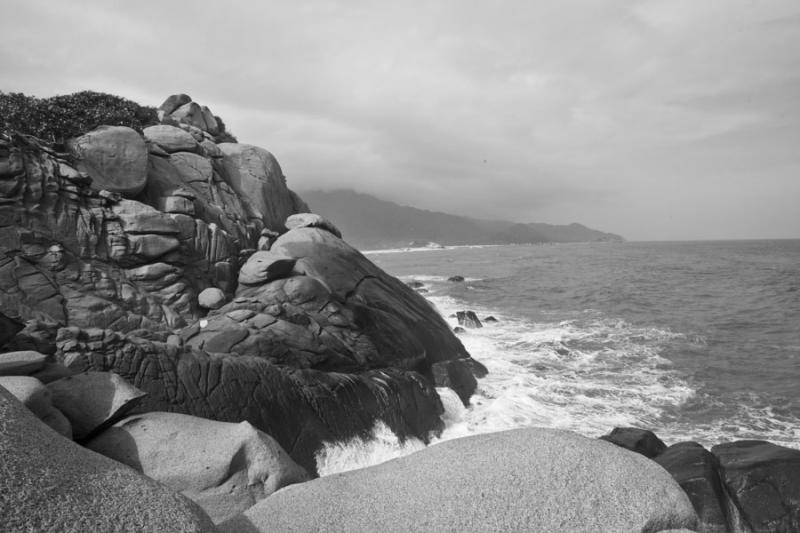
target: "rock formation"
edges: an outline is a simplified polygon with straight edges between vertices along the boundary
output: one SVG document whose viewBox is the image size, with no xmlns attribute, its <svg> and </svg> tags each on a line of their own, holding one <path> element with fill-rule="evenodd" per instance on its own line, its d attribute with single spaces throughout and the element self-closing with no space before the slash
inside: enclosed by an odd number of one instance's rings
<svg viewBox="0 0 800 533">
<path fill-rule="evenodd" d="M 333 223 L 308 212 L 306 204 L 288 188 L 279 163 L 266 149 L 235 143 L 220 119 L 185 95 L 173 95 L 159 107 L 160 124 L 145 127 L 142 134 L 124 126 L 100 127 L 67 142 L 64 154 L 33 138 L 11 132 L 0 137 L 0 307 L 6 336 L 12 336 L 15 320 L 26 327 L 11 340 L 8 349 L 32 349 L 46 354 L 52 372 L 114 372 L 147 394 L 135 411 L 172 411 L 233 423 L 245 421 L 272 436 L 301 464 L 314 471 L 314 452 L 325 442 L 367 434 L 380 419 L 399 435 L 426 438 L 441 427 L 442 407 L 434 386 L 452 386 L 466 404 L 475 386 L 474 373 L 483 370 L 421 296 L 386 274 L 345 243 Z"/>
</svg>

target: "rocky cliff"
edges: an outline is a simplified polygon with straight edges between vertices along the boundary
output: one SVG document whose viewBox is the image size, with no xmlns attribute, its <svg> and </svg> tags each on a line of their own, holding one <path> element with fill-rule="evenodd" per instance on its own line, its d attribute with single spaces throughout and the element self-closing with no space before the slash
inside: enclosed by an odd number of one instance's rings
<svg viewBox="0 0 800 533">
<path fill-rule="evenodd" d="M 220 119 L 185 95 L 171 95 L 158 110 L 159 123 L 144 128 L 141 133 L 124 126 L 100 126 L 56 146 L 10 130 L 0 136 L 0 310 L 25 326 L 4 349 L 35 349 L 75 370 L 111 370 L 148 393 L 139 411 L 173 411 L 229 422 L 247 421 L 276 438 L 298 462 L 313 470 L 313 453 L 324 442 L 366 433 L 379 418 L 401 436 L 424 437 L 441 427 L 441 404 L 433 386 L 465 372 L 482 372 L 441 318 L 422 297 L 376 267 L 343 240 L 333 224 L 307 213 L 308 207 L 288 186 L 276 158 L 263 148 L 230 142 Z"/>
</svg>

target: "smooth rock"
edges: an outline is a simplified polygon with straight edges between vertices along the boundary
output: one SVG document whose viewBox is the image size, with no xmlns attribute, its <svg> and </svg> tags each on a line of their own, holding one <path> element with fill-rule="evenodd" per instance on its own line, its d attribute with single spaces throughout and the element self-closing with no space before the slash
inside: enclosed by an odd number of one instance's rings
<svg viewBox="0 0 800 533">
<path fill-rule="evenodd" d="M 71 423 L 75 439 L 79 440 L 89 437 L 95 432 L 114 423 L 137 405 L 146 394 L 130 384 L 117 374 L 106 372 L 85 372 L 51 382 L 47 386 L 52 394 L 53 405 L 65 414 Z"/>
<path fill-rule="evenodd" d="M 19 351 L 0 353 L 0 376 L 7 375 L 30 375 L 43 367 L 45 363 L 47 356 L 36 351 L 27 350 L 23 351 Z"/>
<path fill-rule="evenodd" d="M 6 376 L 0 378 L 0 386 L 6 389 L 37 417 L 60 434 L 71 440 L 72 436 L 71 425 L 61 412 L 52 405 L 51 393 L 43 383 L 33 377 L 25 376 Z"/>
<path fill-rule="evenodd" d="M 667 449 L 666 444 L 662 441 L 651 431 L 643 429 L 630 427 L 616 427 L 610 433 L 599 438 L 645 456 L 652 459 Z"/>
<path fill-rule="evenodd" d="M 158 108 L 166 114 L 170 114 L 180 107 L 191 102 L 192 100 L 190 96 L 181 93 L 181 94 L 170 95 Z"/>
<path fill-rule="evenodd" d="M 722 480 L 718 459 L 699 444 L 694 442 L 683 442 L 671 446 L 657 456 L 654 460 L 669 472 L 689 497 L 700 519 L 700 530 L 704 533 L 729 533 L 735 531 L 747 531 L 740 518 L 740 514 L 732 501 Z"/>
<path fill-rule="evenodd" d="M 195 152 L 199 150 L 198 142 L 187 132 L 174 126 L 161 124 L 148 127 L 143 130 L 143 134 L 145 138 L 163 148 L 167 153 L 171 153 L 183 151 L 188 152 Z"/>
<path fill-rule="evenodd" d="M 68 142 L 68 149 L 77 162 L 77 169 L 90 175 L 92 179 L 91 187 L 96 190 L 107 190 L 130 198 L 142 191 L 146 185 L 148 148 L 144 140 L 137 132 L 130 128 L 121 126 L 102 126 Z"/>
<path fill-rule="evenodd" d="M 310 475 L 293 461 L 274 439 L 245 422 L 237 423 L 224 423 L 176 413 L 151 412 L 129 417 L 119 422 L 87 443 L 88 448 L 131 467 L 196 502 L 217 522 L 243 511 L 282 487 L 311 479 Z"/>
<path fill-rule="evenodd" d="M 0 513 L 3 531 L 13 532 L 32 531 L 48 531 L 69 533 L 102 532 L 160 533 L 168 531 L 179 531 L 187 533 L 211 533 L 215 531 L 213 524 L 197 505 L 127 467 L 81 447 L 55 433 L 30 413 L 7 391 L 0 386 L 0 454 L 3 473 L 0 477 Z"/>
<path fill-rule="evenodd" d="M 224 292 L 218 288 L 214 287 L 209 287 L 200 292 L 198 296 L 198 306 L 208 309 L 217 309 L 225 304 L 226 298 Z"/>
<path fill-rule="evenodd" d="M 239 283 L 246 285 L 259 285 L 266 282 L 284 277 L 290 274 L 295 264 L 296 259 L 268 251 L 259 251 L 252 254 L 245 264 L 241 268 L 239 274 Z"/>
<path fill-rule="evenodd" d="M 710 450 L 719 460 L 726 486 L 742 516 L 755 533 L 800 532 L 800 450 L 793 449 L 758 440 L 744 440 L 714 446 Z"/>
<path fill-rule="evenodd" d="M 331 222 L 318 214 L 310 213 L 296 213 L 288 217 L 285 222 L 286 229 L 291 229 L 305 227 L 315 227 L 327 230 L 336 236 L 342 239 L 342 235 L 339 229 Z"/>
<path fill-rule="evenodd" d="M 687 496 L 667 472 L 650 460 L 604 442 L 560 430 L 529 428 L 446 441 L 410 455 L 375 466 L 325 477 L 285 488 L 239 515 L 220 525 L 221 531 L 369 531 L 392 532 L 429 531 L 516 531 L 585 533 L 608 532 L 656 532 L 666 529 L 695 528 L 697 518 Z"/>
</svg>

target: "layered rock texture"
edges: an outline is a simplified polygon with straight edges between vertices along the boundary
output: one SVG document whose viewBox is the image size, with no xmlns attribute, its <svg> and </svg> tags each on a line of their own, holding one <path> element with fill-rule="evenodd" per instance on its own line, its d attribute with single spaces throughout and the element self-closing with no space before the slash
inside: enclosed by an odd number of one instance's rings
<svg viewBox="0 0 800 533">
<path fill-rule="evenodd" d="M 424 438 L 441 427 L 442 406 L 434 387 L 442 384 L 456 389 L 465 404 L 475 387 L 474 373 L 482 370 L 430 305 L 418 294 L 386 274 L 345 243 L 333 223 L 308 212 L 306 204 L 288 188 L 278 160 L 263 148 L 235 143 L 219 118 L 186 95 L 173 95 L 159 109 L 160 124 L 145 127 L 141 133 L 122 126 L 101 126 L 66 142 L 64 153 L 31 137 L 8 131 L 0 137 L 0 332 L 9 341 L 6 350 L 32 350 L 46 354 L 47 373 L 41 380 L 54 380 L 81 372 L 114 372 L 144 393 L 132 412 L 176 412 L 232 423 L 246 422 L 275 438 L 298 463 L 314 471 L 314 453 L 323 443 L 368 434 L 379 419 L 399 435 Z M 96 428 L 75 427 L 78 438 L 88 438 Z"/>
</svg>

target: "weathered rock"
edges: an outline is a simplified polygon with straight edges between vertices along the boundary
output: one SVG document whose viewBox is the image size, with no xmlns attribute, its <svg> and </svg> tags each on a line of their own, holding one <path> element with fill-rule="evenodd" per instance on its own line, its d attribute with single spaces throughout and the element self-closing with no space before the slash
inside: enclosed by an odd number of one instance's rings
<svg viewBox="0 0 800 533">
<path fill-rule="evenodd" d="M 297 212 L 300 207 L 286 185 L 282 171 L 277 161 L 271 153 L 261 148 L 244 144 L 222 143 L 218 145 L 224 155 L 223 162 L 228 182 L 244 203 L 248 204 L 253 212 L 258 214 L 268 228 L 278 231 L 284 230 L 284 222 L 288 216 Z"/>
<path fill-rule="evenodd" d="M 38 352 L 30 350 L 19 351 L 0 353 L 0 376 L 7 375 L 29 375 L 39 370 L 44 366 L 47 356 Z"/>
<path fill-rule="evenodd" d="M 747 527 L 741 522 L 738 510 L 730 498 L 722 481 L 717 458 L 699 444 L 694 442 L 683 442 L 671 446 L 657 456 L 654 460 L 668 471 L 687 494 L 698 515 L 700 521 L 698 530 L 702 533 L 729 533 L 747 531 Z"/>
<path fill-rule="evenodd" d="M 170 154 L 176 152 L 195 152 L 200 150 L 198 142 L 187 132 L 174 126 L 162 124 L 148 127 L 143 130 L 143 134 L 146 139 L 160 146 L 166 152 Z"/>
<path fill-rule="evenodd" d="M 447 387 L 455 391 L 465 406 L 469 405 L 469 399 L 477 387 L 477 381 L 473 372 L 469 364 L 463 360 L 456 359 L 454 360 L 442 361 L 432 364 L 431 371 L 436 387 Z"/>
<path fill-rule="evenodd" d="M 217 309 L 225 304 L 226 298 L 224 292 L 218 288 L 214 287 L 204 289 L 198 296 L 198 304 L 202 307 L 208 309 Z"/>
<path fill-rule="evenodd" d="M 88 448 L 131 467 L 175 491 L 180 492 L 200 505 L 213 521 L 218 522 L 245 510 L 282 487 L 310 479 L 309 474 L 292 460 L 274 439 L 245 422 L 237 424 L 219 422 L 175 413 L 152 412 L 129 417 L 119 422 L 87 443 Z"/>
<path fill-rule="evenodd" d="M 170 114 L 180 107 L 191 102 L 192 101 L 191 97 L 185 94 L 175 94 L 170 96 L 159 106 L 159 110 L 161 110 L 166 114 Z"/>
<path fill-rule="evenodd" d="M 4 313 L 0 312 L 0 348 L 4 346 L 19 332 L 26 327 L 22 323 L 7 316 Z"/>
<path fill-rule="evenodd" d="M 24 376 L 6 376 L 0 378 L 0 388 L 5 388 L 37 417 L 57 432 L 67 438 L 72 438 L 71 426 L 69 422 L 59 410 L 53 407 L 50 392 L 40 381 L 32 377 Z"/>
<path fill-rule="evenodd" d="M 655 532 L 671 528 L 694 528 L 697 518 L 688 498 L 667 472 L 647 459 L 603 442 L 556 430 L 530 428 L 452 440 L 376 466 L 329 476 L 283 489 L 220 526 L 221 531 L 526 531 L 557 532 L 640 531 Z"/>
<path fill-rule="evenodd" d="M 277 279 L 284 277 L 290 274 L 295 264 L 295 259 L 268 251 L 259 251 L 251 255 L 247 262 L 242 266 L 239 275 L 239 283 L 246 285 L 259 285 Z"/>
<path fill-rule="evenodd" d="M 86 172 L 92 177 L 92 187 L 96 190 L 103 189 L 130 197 L 137 195 L 145 186 L 147 178 L 147 162 L 148 152 L 146 144 L 140 135 L 131 128 L 120 126 L 102 126 L 68 142 L 68 147 L 72 156 L 76 159 L 78 170 Z"/>
<path fill-rule="evenodd" d="M 757 440 L 745 440 L 713 446 L 711 452 L 718 458 L 727 489 L 737 507 L 742 512 L 742 518 L 752 529 L 753 533 L 786 533 L 800 531 L 800 451 Z"/>
<path fill-rule="evenodd" d="M 650 458 L 654 458 L 667 449 L 666 444 L 662 441 L 651 431 L 638 428 L 626 427 L 616 427 L 608 435 L 604 435 L 599 438 Z"/>
<path fill-rule="evenodd" d="M 318 214 L 310 213 L 296 213 L 288 217 L 285 222 L 286 229 L 290 229 L 306 227 L 315 227 L 327 230 L 336 236 L 342 239 L 342 235 L 339 229 L 331 222 Z"/>
<path fill-rule="evenodd" d="M 467 310 L 465 311 L 458 311 L 456 314 L 459 325 L 469 328 L 479 328 L 483 327 L 483 326 L 480 320 L 474 312 L 475 311 Z"/>
<path fill-rule="evenodd" d="M 166 531 L 209 533 L 215 531 L 213 523 L 195 504 L 125 466 L 87 450 L 58 435 L 38 420 L 4 389 L 0 387 L 0 454 L 3 470 L 0 480 L 0 513 L 3 531 L 57 531 L 62 532 L 111 531 L 160 533 Z"/>
<path fill-rule="evenodd" d="M 129 200 L 121 200 L 112 207 L 112 210 L 122 223 L 122 229 L 128 233 L 137 234 L 152 234 L 173 236 L 179 233 L 178 227 L 174 220 L 166 214 L 150 206 L 137 201 Z"/>
<path fill-rule="evenodd" d="M 54 406 L 64 413 L 72 424 L 75 440 L 84 439 L 120 419 L 140 402 L 145 393 L 130 384 L 117 374 L 106 372 L 86 372 L 51 382 L 47 386 L 51 393 Z"/>
</svg>

